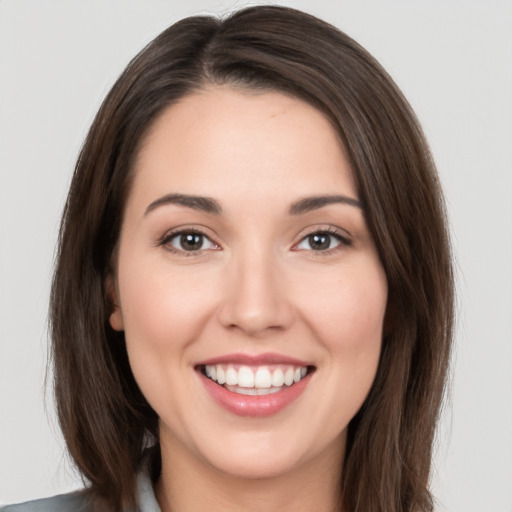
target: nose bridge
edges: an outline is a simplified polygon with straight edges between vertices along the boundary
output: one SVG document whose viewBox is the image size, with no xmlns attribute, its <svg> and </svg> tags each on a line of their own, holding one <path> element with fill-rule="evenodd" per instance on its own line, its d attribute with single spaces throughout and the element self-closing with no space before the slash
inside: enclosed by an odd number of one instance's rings
<svg viewBox="0 0 512 512">
<path fill-rule="evenodd" d="M 225 327 L 238 328 L 252 336 L 256 336 L 270 329 L 283 329 L 288 326 L 291 319 L 291 307 L 286 290 L 283 273 L 280 268 L 279 259 L 272 248 L 257 244 L 250 244 L 233 253 L 231 260 L 226 269 L 226 290 L 221 309 L 221 321 Z"/>
</svg>

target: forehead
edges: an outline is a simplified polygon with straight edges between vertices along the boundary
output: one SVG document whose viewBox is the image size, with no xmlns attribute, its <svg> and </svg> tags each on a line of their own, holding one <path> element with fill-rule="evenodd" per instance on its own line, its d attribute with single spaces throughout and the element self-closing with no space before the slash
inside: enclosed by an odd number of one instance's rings
<svg viewBox="0 0 512 512">
<path fill-rule="evenodd" d="M 137 158 L 132 192 L 152 196 L 172 192 L 200 194 L 222 198 L 230 195 L 266 198 L 274 196 L 278 198 L 339 193 L 356 197 L 352 173 L 338 135 L 327 118 L 319 111 L 304 101 L 278 92 L 260 92 L 235 90 L 228 87 L 217 87 L 200 91 L 185 97 L 164 111 L 151 127 L 142 144 Z"/>
</svg>

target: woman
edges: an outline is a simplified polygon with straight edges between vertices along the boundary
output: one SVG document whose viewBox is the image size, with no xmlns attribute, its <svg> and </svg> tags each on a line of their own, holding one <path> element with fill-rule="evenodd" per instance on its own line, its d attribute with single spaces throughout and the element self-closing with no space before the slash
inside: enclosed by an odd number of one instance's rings
<svg viewBox="0 0 512 512">
<path fill-rule="evenodd" d="M 433 509 L 428 487 L 432 442 L 446 375 L 451 343 L 453 289 L 450 255 L 442 197 L 425 140 L 409 106 L 386 73 L 360 46 L 338 30 L 304 13 L 280 7 L 252 7 L 221 20 L 203 17 L 188 18 L 167 29 L 133 60 L 108 95 L 95 120 L 80 155 L 62 221 L 51 308 L 56 397 L 62 430 L 72 457 L 90 485 L 85 492 L 21 506 L 20 510 L 97 510 L 216 510 L 371 510 L 408 511 Z"/>
</svg>

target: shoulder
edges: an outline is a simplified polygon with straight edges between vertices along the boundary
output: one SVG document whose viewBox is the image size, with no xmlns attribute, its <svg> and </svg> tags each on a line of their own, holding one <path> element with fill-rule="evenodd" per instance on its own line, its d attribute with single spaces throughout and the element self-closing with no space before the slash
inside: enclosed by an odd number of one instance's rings
<svg viewBox="0 0 512 512">
<path fill-rule="evenodd" d="M 28 502 L 0 507 L 0 512 L 93 512 L 86 494 L 82 491 L 78 491 L 67 494 L 59 495 L 54 497 L 36 500 Z"/>
</svg>

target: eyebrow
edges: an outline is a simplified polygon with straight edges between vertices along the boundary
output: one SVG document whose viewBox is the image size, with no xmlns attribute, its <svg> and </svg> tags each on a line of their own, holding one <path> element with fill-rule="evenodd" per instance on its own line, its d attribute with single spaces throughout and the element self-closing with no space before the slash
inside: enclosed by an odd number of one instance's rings
<svg viewBox="0 0 512 512">
<path fill-rule="evenodd" d="M 357 199 L 341 195 L 328 195 L 326 196 L 316 196 L 303 198 L 293 203 L 289 209 L 289 214 L 294 216 L 303 214 L 311 211 L 316 210 L 328 205 L 339 203 L 348 205 L 363 209 L 363 204 Z"/>
<path fill-rule="evenodd" d="M 222 213 L 222 208 L 217 200 L 207 197 L 183 194 L 167 194 L 151 203 L 147 208 L 144 215 L 148 215 L 152 211 L 161 206 L 172 204 L 184 206 L 188 208 L 218 215 Z M 341 195 L 328 195 L 326 196 L 315 196 L 303 198 L 293 203 L 290 207 L 288 213 L 293 216 L 300 215 L 315 210 L 331 204 L 345 204 L 363 209 L 362 203 L 356 199 Z"/>
<path fill-rule="evenodd" d="M 199 196 L 182 194 L 168 194 L 152 202 L 147 208 L 144 215 L 146 215 L 157 208 L 164 205 L 175 204 L 187 207 L 192 209 L 214 214 L 220 214 L 222 211 L 220 204 L 215 200 L 211 198 Z"/>
</svg>

